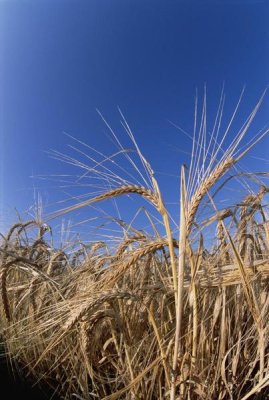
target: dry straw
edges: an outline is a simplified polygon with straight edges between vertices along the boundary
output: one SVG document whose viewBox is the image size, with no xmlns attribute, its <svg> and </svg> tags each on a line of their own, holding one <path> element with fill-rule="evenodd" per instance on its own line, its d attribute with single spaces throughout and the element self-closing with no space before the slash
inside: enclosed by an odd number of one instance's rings
<svg viewBox="0 0 269 400">
<path fill-rule="evenodd" d="M 269 396 L 268 381 L 269 247 L 268 219 L 265 199 L 269 190 L 262 180 L 267 174 L 239 173 L 237 164 L 269 130 L 264 130 L 243 146 L 243 140 L 261 104 L 264 94 L 249 115 L 237 134 L 229 140 L 229 133 L 242 100 L 243 91 L 227 126 L 221 131 L 224 99 L 223 92 L 210 135 L 207 134 L 206 94 L 203 101 L 201 119 L 198 118 L 198 101 L 196 99 L 192 154 L 189 168 L 182 166 L 180 188 L 180 220 L 177 229 L 173 229 L 172 221 L 153 171 L 136 144 L 132 131 L 121 112 L 122 124 L 133 145 L 132 152 L 123 149 L 111 127 L 105 122 L 113 138 L 119 146 L 119 151 L 109 158 L 94 150 L 94 155 L 103 156 L 102 160 L 87 156 L 94 165 L 90 166 L 55 151 L 54 156 L 81 167 L 104 185 L 103 193 L 95 193 L 88 199 L 60 210 L 48 217 L 47 221 L 102 201 L 122 196 L 139 195 L 150 207 L 144 212 L 151 228 L 151 233 L 139 230 L 129 222 L 114 220 L 122 236 L 114 239 L 114 247 L 99 239 L 89 245 L 73 243 L 74 252 L 49 247 L 45 240 L 46 226 L 34 220 L 13 225 L 3 239 L 0 252 L 1 318 L 1 335 L 7 354 L 22 365 L 38 381 L 42 378 L 65 399 L 175 399 L 232 399 L 265 398 Z M 241 199 L 220 210 L 219 195 L 233 179 L 241 180 L 246 192 Z M 132 166 L 134 173 L 119 163 L 119 155 Z M 139 161 L 134 162 L 134 153 Z M 231 170 L 232 174 L 223 180 Z"/>
</svg>

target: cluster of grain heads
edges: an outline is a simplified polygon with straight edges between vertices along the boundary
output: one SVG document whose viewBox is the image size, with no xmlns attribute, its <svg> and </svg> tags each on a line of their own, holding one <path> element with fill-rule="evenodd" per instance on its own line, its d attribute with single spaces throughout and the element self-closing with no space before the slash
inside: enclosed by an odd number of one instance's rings
<svg viewBox="0 0 269 400">
<path fill-rule="evenodd" d="M 162 220 L 161 230 L 147 211 L 152 232 L 140 231 L 121 220 L 122 238 L 113 246 L 99 240 L 90 244 L 74 243 L 72 252 L 67 248 L 51 248 L 44 238 L 50 227 L 35 221 L 15 224 L 3 238 L 0 248 L 1 308 L 1 335 L 7 354 L 22 365 L 37 381 L 43 379 L 64 399 L 137 399 L 146 400 L 169 399 L 237 399 L 247 399 L 253 396 L 267 396 L 269 362 L 268 351 L 268 310 L 269 242 L 268 219 L 264 200 L 269 190 L 262 182 L 259 188 L 243 195 L 240 201 L 221 210 L 213 188 L 219 182 L 221 190 L 225 190 L 225 183 L 222 179 L 266 132 L 262 133 L 242 150 L 239 146 L 261 102 L 259 102 L 224 153 L 221 148 L 236 113 L 221 137 L 219 131 L 222 112 L 220 106 L 211 136 L 206 137 L 206 119 L 203 111 L 200 125 L 195 121 L 192 156 L 189 169 L 182 167 L 181 174 L 179 239 L 175 238 L 170 217 L 152 169 L 141 153 L 125 120 L 124 125 L 129 136 L 132 140 L 146 174 L 145 179 L 128 153 L 121 148 L 117 155 L 124 154 L 143 182 L 130 182 L 114 173 L 111 166 L 118 166 L 113 157 L 106 157 L 91 167 L 83 166 L 89 172 L 110 183 L 110 189 L 51 215 L 48 220 L 99 202 L 123 196 L 141 196 Z"/>
<path fill-rule="evenodd" d="M 214 146 L 211 153 L 210 145 L 211 138 L 207 148 L 205 135 L 198 143 L 197 150 L 195 147 L 195 134 L 192 158 L 196 160 L 196 166 L 193 173 L 188 178 L 190 182 L 195 182 L 195 176 L 199 178 L 197 184 L 189 183 L 186 184 L 185 172 L 185 168 L 182 166 L 181 175 L 180 222 L 179 228 L 180 232 L 179 248 L 180 246 L 178 273 L 178 301 L 176 305 L 176 324 L 175 341 L 171 385 L 170 400 L 175 400 L 176 392 L 176 378 L 180 374 L 177 368 L 178 359 L 183 357 L 181 345 L 182 327 L 184 274 L 187 249 L 191 250 L 191 244 L 189 241 L 197 211 L 205 196 L 207 195 L 212 203 L 214 208 L 216 208 L 210 194 L 212 188 L 253 146 L 268 132 L 267 130 L 252 144 L 235 156 L 249 124 L 254 117 L 259 106 L 260 101 L 252 112 L 249 118 L 242 130 L 238 134 L 221 158 L 219 162 L 216 162 L 221 147 L 218 145 L 216 151 Z M 253 215 L 257 206 L 260 205 L 262 199 L 267 190 L 265 187 L 262 187 L 257 196 L 252 199 L 252 207 L 248 215 Z M 250 285 L 246 283 L 246 275 L 244 272 L 244 267 L 240 259 L 238 266 L 241 273 L 243 286 L 245 286 L 245 292 L 248 299 L 249 297 Z M 192 288 L 193 304 L 195 304 L 195 310 L 193 310 L 194 322 L 193 320 L 194 332 L 197 324 L 196 309 L 197 300 L 196 295 L 196 290 Z M 232 248 L 236 256 L 238 255 L 232 239 L 225 226 L 223 220 L 220 221 L 221 227 L 228 237 Z M 205 121 L 201 121 L 199 137 L 202 131 L 206 132 Z M 184 383 L 180 385 L 180 394 L 184 398 Z M 257 309 L 254 306 L 254 313 L 255 319 L 260 317 Z M 252 309 L 254 300 L 252 297 L 249 302 Z M 209 162 L 207 161 L 208 153 L 211 156 Z M 194 252 L 190 251 L 190 259 L 193 253 Z M 194 264 L 192 260 L 189 260 L 190 264 Z M 187 187 L 191 188 L 189 193 Z M 225 255 L 227 258 L 227 252 L 225 251 Z M 246 236 L 244 239 L 246 243 Z"/>
</svg>

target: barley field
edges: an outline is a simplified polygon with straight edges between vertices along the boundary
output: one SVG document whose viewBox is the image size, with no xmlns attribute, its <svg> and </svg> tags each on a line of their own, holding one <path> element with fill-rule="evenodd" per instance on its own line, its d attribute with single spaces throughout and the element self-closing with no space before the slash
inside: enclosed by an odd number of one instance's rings
<svg viewBox="0 0 269 400">
<path fill-rule="evenodd" d="M 178 202 L 180 221 L 175 229 L 170 215 L 153 170 L 142 154 L 127 123 L 122 115 L 123 123 L 142 166 L 137 166 L 129 154 L 121 150 L 129 159 L 131 166 L 144 176 L 144 185 L 123 178 L 113 169 L 115 165 L 113 156 L 89 168 L 89 172 L 111 183 L 110 188 L 72 205 L 58 210 L 43 220 L 36 219 L 18 222 L 1 235 L 0 260 L 1 309 L 0 330 L 2 346 L 11 363 L 17 361 L 25 373 L 37 382 L 44 382 L 63 399 L 139 399 L 143 400 L 164 399 L 219 399 L 269 399 L 268 309 L 269 305 L 269 226 L 267 200 L 269 188 L 266 184 L 267 171 L 256 172 L 243 170 L 239 165 L 243 157 L 246 166 L 250 150 L 267 135 L 267 130 L 251 133 L 252 122 L 262 102 L 263 95 L 236 134 L 230 134 L 234 117 L 240 104 L 240 99 L 227 127 L 221 128 L 222 102 L 215 117 L 211 135 L 206 130 L 205 104 L 199 117 L 195 112 L 193 143 L 188 167 L 182 165 L 179 179 L 180 195 Z M 50 221 L 89 206 L 124 196 L 143 199 L 151 228 L 150 233 L 122 221 L 114 221 L 121 227 L 122 237 L 113 247 L 104 241 L 77 242 L 72 253 L 65 248 L 51 247 L 46 238 L 50 231 Z M 244 194 L 224 207 L 218 199 L 227 196 L 226 186 L 235 180 L 244 190 Z M 150 212 L 158 216 L 158 225 Z"/>
</svg>

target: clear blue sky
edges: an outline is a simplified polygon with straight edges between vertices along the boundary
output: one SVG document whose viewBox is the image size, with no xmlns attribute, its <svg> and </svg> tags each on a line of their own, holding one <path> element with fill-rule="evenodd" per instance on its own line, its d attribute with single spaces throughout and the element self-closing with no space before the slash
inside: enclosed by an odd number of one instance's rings
<svg viewBox="0 0 269 400">
<path fill-rule="evenodd" d="M 188 156 L 180 151 L 190 151 L 191 142 L 167 121 L 172 121 L 188 131 L 192 130 L 195 87 L 201 93 L 206 82 L 209 103 L 214 111 L 224 82 L 227 101 L 227 113 L 233 108 L 243 86 L 247 86 L 241 111 L 245 118 L 269 82 L 269 2 L 249 0 L 160 1 L 156 0 L 61 0 L 12 0 L 0 2 L 0 130 L 0 168 L 0 205 L 2 214 L 0 220 L 2 224 L 8 219 L 16 206 L 21 212 L 34 203 L 33 187 L 40 188 L 45 205 L 65 197 L 57 183 L 29 178 L 33 175 L 65 173 L 73 173 L 74 169 L 50 158 L 45 151 L 52 149 L 73 154 L 66 145 L 75 143 L 62 132 L 68 133 L 108 154 L 114 152 L 115 148 L 107 138 L 105 126 L 95 110 L 100 110 L 119 135 L 124 144 L 128 145 L 122 130 L 117 105 L 121 108 L 135 134 L 138 144 L 157 172 L 178 174 L 180 166 L 183 162 L 188 164 Z M 168 202 L 178 202 L 178 182 L 174 177 L 159 175 Z M 257 118 L 257 128 L 269 123 L 268 106 L 269 102 L 267 97 Z M 267 158 L 269 142 L 267 138 L 257 149 L 259 157 Z M 252 166 L 258 168 L 257 159 L 252 159 Z"/>
</svg>

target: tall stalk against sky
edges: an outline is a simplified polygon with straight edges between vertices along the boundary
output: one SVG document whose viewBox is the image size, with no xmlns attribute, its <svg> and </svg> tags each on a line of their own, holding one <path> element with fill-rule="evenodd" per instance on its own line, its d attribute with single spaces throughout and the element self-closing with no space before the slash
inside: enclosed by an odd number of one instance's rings
<svg viewBox="0 0 269 400">
<path fill-rule="evenodd" d="M 174 351 L 172 371 L 170 400 L 174 400 L 176 395 L 176 378 L 180 374 L 177 368 L 179 358 L 183 356 L 181 344 L 184 288 L 184 271 L 186 268 L 186 252 L 188 247 L 188 256 L 192 257 L 193 252 L 190 237 L 198 209 L 204 198 L 207 194 L 211 200 L 209 193 L 213 186 L 249 151 L 269 132 L 267 128 L 257 136 L 254 136 L 250 142 L 242 149 L 238 149 L 241 142 L 250 127 L 253 120 L 264 98 L 266 92 L 265 90 L 257 104 L 252 111 L 235 137 L 230 140 L 230 144 L 227 149 L 223 150 L 223 145 L 237 113 L 244 92 L 243 90 L 229 122 L 222 136 L 220 134 L 220 124 L 223 111 L 222 94 L 220 100 L 220 106 L 217 113 L 213 130 L 208 140 L 206 105 L 206 92 L 205 92 L 199 129 L 196 135 L 197 121 L 197 100 L 195 104 L 195 112 L 194 131 L 192 155 L 190 168 L 187 185 L 185 178 L 185 166 L 181 167 L 180 204 L 180 222 L 179 227 L 180 231 L 179 242 L 178 273 L 178 290 L 177 288 L 178 301 L 176 305 L 176 325 Z M 260 316 L 255 313 L 257 319 L 261 317 Z M 191 260 L 189 264 L 194 263 Z M 191 280 L 194 281 L 194 275 Z M 182 384 L 180 388 L 182 391 Z"/>
</svg>

